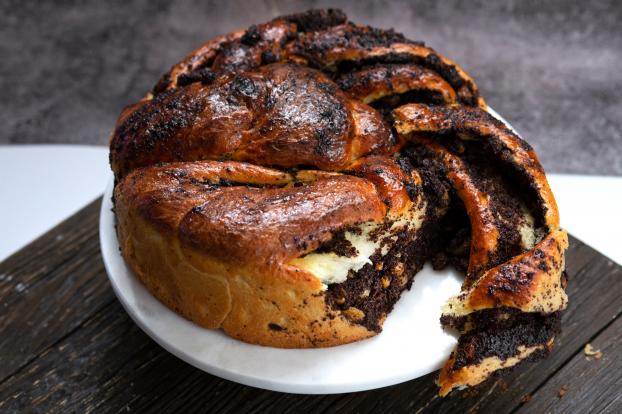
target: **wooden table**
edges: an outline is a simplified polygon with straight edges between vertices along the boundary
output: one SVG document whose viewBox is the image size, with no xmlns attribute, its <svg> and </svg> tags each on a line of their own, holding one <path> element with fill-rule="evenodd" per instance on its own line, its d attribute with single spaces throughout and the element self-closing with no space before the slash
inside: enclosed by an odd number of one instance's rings
<svg viewBox="0 0 622 414">
<path fill-rule="evenodd" d="M 519 367 L 510 375 L 443 399 L 436 396 L 435 373 L 399 385 L 366 392 L 334 395 L 300 395 L 277 393 L 240 385 L 205 373 L 181 361 L 158 346 L 132 322 L 115 297 L 106 276 L 99 249 L 98 226 L 100 200 L 97 200 L 0 264 L 0 412 L 124 412 L 128 411 L 241 413 L 246 412 L 374 412 L 512 412 L 545 413 L 622 412 L 622 268 L 580 241 L 573 238 L 567 256 L 570 305 L 563 318 L 563 330 L 553 354 L 544 361 Z M 584 346 L 588 343 L 603 353 L 599 359 L 585 357 Z"/>
</svg>

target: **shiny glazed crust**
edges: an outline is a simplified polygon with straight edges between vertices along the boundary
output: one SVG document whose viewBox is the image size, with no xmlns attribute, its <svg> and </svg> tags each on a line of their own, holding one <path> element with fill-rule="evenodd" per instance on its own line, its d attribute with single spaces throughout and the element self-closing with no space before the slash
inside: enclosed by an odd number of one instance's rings
<svg viewBox="0 0 622 414">
<path fill-rule="evenodd" d="M 393 200 L 394 214 L 408 211 L 412 206 L 400 185 L 388 180 L 391 176 L 390 164 L 386 171 L 389 188 L 378 190 L 368 181 L 354 176 L 316 171 L 300 171 L 293 175 L 276 170 L 238 162 L 201 161 L 192 163 L 177 163 L 135 170 L 115 187 L 115 209 L 118 235 L 124 257 L 145 286 L 166 305 L 202 326 L 209 328 L 221 328 L 230 335 L 248 342 L 279 347 L 316 347 L 337 345 L 369 337 L 375 333 L 345 318 L 341 312 L 330 309 L 324 298 L 324 287 L 318 278 L 302 269 L 287 264 L 289 260 L 314 250 L 338 228 L 359 222 L 380 221 L 388 214 L 381 198 Z M 382 168 L 382 158 L 369 160 L 377 171 Z M 247 185 L 221 186 L 223 180 Z M 303 186 L 291 186 L 295 182 L 305 182 Z"/>
<path fill-rule="evenodd" d="M 425 260 L 453 264 L 466 273 L 462 291 L 443 307 L 441 323 L 460 332 L 459 342 L 439 375 L 440 395 L 485 381 L 491 374 L 549 353 L 559 328 L 559 313 L 566 307 L 564 253 L 568 245 L 566 233 L 559 228 L 559 212 L 534 149 L 490 115 L 473 79 L 460 66 L 419 42 L 410 41 L 398 33 L 350 23 L 339 10 L 314 10 L 279 18 L 208 41 L 174 66 L 141 101 L 122 110 L 111 137 L 110 159 L 115 178 L 114 202 L 121 253 L 138 278 L 164 304 L 195 323 L 253 344 L 292 348 L 336 346 L 376 335 L 403 290 L 408 289 Z M 320 260 L 346 263 L 347 277 L 327 280 L 312 271 Z"/>
<path fill-rule="evenodd" d="M 221 328 L 230 336 L 250 343 L 287 348 L 301 348 L 333 346 L 366 338 L 374 334 L 361 326 L 353 324 L 341 315 L 334 315 L 330 318 L 322 295 L 321 284 L 318 279 L 297 269 L 283 265 L 266 269 L 242 266 L 232 266 L 180 243 L 179 238 L 164 235 L 134 211 L 120 206 L 117 211 L 118 226 L 117 231 L 125 259 L 142 283 L 165 305 L 201 326 L 211 329 Z M 119 200 L 117 205 L 122 206 L 123 202 Z"/>
</svg>

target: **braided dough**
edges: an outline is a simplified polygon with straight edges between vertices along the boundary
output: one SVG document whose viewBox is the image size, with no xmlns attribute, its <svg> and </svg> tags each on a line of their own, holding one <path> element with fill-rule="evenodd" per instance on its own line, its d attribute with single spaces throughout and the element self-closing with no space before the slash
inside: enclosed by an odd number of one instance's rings
<svg viewBox="0 0 622 414">
<path fill-rule="evenodd" d="M 455 63 L 420 42 L 410 41 L 397 32 L 353 24 L 339 10 L 315 10 L 283 17 L 208 41 L 173 67 L 142 100 L 122 111 L 111 137 L 110 158 L 116 181 L 114 197 L 118 236 L 124 258 L 144 285 L 165 305 L 205 328 L 217 329 L 249 343 L 281 347 L 324 347 L 348 343 L 379 334 L 392 308 L 427 259 L 437 268 L 452 265 L 465 273 L 464 289 L 442 309 L 441 323 L 460 332 L 459 343 L 439 375 L 440 394 L 482 382 L 493 373 L 548 353 L 559 330 L 559 314 L 566 306 L 564 257 L 568 237 L 559 227 L 558 209 L 536 154 L 527 143 L 486 112 L 486 104 L 472 78 Z"/>
</svg>

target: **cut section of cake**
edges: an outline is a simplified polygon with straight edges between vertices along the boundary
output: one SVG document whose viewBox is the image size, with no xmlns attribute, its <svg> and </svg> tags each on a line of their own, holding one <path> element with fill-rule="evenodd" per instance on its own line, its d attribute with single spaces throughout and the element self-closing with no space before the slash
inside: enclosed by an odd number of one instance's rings
<svg viewBox="0 0 622 414">
<path fill-rule="evenodd" d="M 406 136 L 413 145 L 405 151 L 419 161 L 423 159 L 439 164 L 464 207 L 470 220 L 471 243 L 469 261 L 462 292 L 449 300 L 443 309 L 441 320 L 444 325 L 458 329 L 461 335 L 451 357 L 442 370 L 439 381 L 441 395 L 445 395 L 453 389 L 476 384 L 489 377 L 491 373 L 517 365 L 520 361 L 546 354 L 552 347 L 555 334 L 559 331 L 559 311 L 566 308 L 568 299 L 565 292 L 564 251 L 568 246 L 567 234 L 559 229 L 559 219 L 554 199 L 536 155 L 531 147 L 502 123 L 480 109 L 457 106 L 436 107 L 423 104 L 410 104 L 394 109 L 395 126 L 398 134 Z"/>
<path fill-rule="evenodd" d="M 403 292 L 412 286 L 413 279 L 428 259 L 436 270 L 451 265 L 466 275 L 461 292 L 438 310 L 442 326 L 459 332 L 458 343 L 439 375 L 440 395 L 477 384 L 524 361 L 543 357 L 552 349 L 568 299 L 565 291 L 564 252 L 568 245 L 566 233 L 560 229 L 557 206 L 533 148 L 490 114 L 474 80 L 459 65 L 432 49 L 397 32 L 353 24 L 342 11 L 328 9 L 282 16 L 208 41 L 171 68 L 144 98 L 122 111 L 110 139 L 110 159 L 115 178 L 114 199 L 118 240 L 125 260 L 149 291 L 168 307 L 205 328 L 220 329 L 232 337 L 254 344 L 281 347 L 323 347 L 344 344 L 377 335 Z"/>
</svg>

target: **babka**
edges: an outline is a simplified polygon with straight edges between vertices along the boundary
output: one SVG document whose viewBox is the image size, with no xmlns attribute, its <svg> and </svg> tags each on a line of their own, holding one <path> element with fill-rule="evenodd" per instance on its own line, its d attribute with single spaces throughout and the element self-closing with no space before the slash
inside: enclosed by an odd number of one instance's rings
<svg viewBox="0 0 622 414">
<path fill-rule="evenodd" d="M 439 319 L 443 326 L 459 331 L 459 341 L 437 379 L 442 394 L 484 381 L 494 373 L 548 354 L 560 327 L 560 313 L 566 306 L 564 258 L 568 235 L 559 228 L 558 211 L 543 170 L 532 147 L 489 113 L 474 81 L 458 65 L 420 42 L 408 40 L 400 33 L 351 23 L 341 11 L 328 9 L 285 16 L 208 41 L 174 66 L 141 101 L 126 108 L 118 119 L 110 141 L 110 161 L 115 177 L 114 204 L 121 252 L 134 273 L 155 297 L 172 309 L 205 328 L 220 328 L 228 335 L 250 343 L 280 347 L 328 347 L 376 336 L 398 299 L 427 260 L 437 269 L 452 265 L 466 275 L 460 295 L 448 299 Z"/>
</svg>

